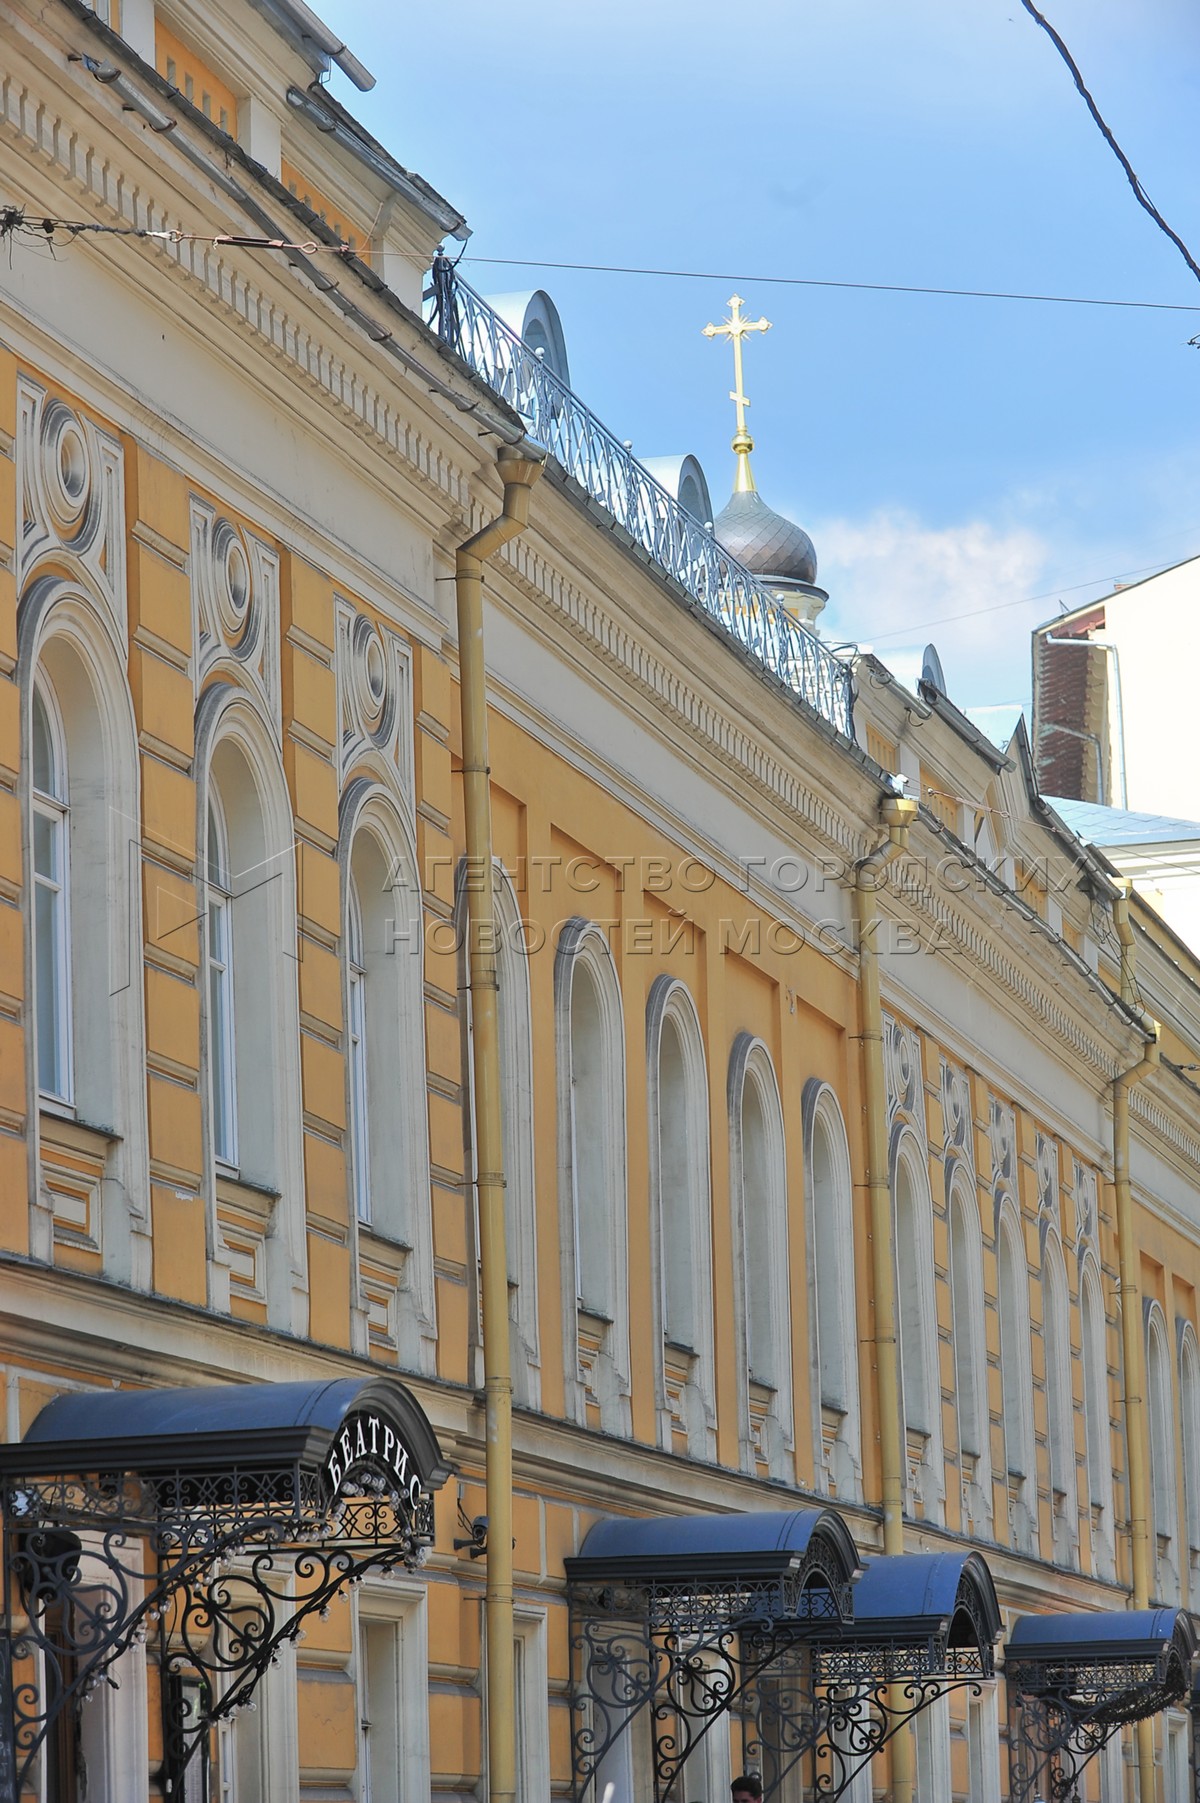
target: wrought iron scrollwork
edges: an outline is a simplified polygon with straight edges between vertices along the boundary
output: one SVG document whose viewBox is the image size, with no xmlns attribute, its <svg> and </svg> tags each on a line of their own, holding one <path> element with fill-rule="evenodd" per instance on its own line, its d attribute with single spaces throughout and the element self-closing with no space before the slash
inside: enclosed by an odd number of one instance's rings
<svg viewBox="0 0 1200 1803">
<path fill-rule="evenodd" d="M 726 552 L 712 534 L 668 493 L 536 353 L 456 272 L 450 260 L 441 254 L 434 262 L 428 300 L 430 324 L 441 340 L 521 416 L 530 435 L 547 448 L 573 482 L 597 503 L 707 612 L 783 683 L 839 731 L 852 738 L 853 680 L 850 668 L 788 610 L 764 583 Z"/>
<path fill-rule="evenodd" d="M 802 1622 L 775 1622 L 763 1613 L 739 1615 L 731 1611 L 729 1591 L 700 1598 L 695 1592 L 658 1587 L 653 1590 L 605 1591 L 585 1599 L 572 1598 L 572 1651 L 574 1667 L 572 1751 L 576 1798 L 584 1797 L 608 1755 L 642 1713 L 650 1712 L 655 1799 L 667 1803 L 686 1763 L 718 1721 L 740 1706 L 762 1674 L 805 1632 Z"/>
<path fill-rule="evenodd" d="M 1180 1702 L 1188 1693 L 1191 1657 L 1177 1635 L 1156 1656 L 1133 1659 L 1009 1659 L 1006 1672 L 1010 1694 L 1010 1803 L 1072 1803 L 1083 1795 L 1081 1784 L 1086 1769 L 1113 1736 L 1125 1727 Z"/>
<path fill-rule="evenodd" d="M 243 1708 L 286 1642 L 300 1638 L 305 1620 L 369 1572 L 419 1564 L 432 1537 L 432 1500 L 401 1495 L 376 1475 L 362 1474 L 357 1494 L 331 1496 L 318 1473 L 298 1466 L 157 1473 L 106 1472 L 20 1483 L 5 1494 L 5 1593 L 16 1793 L 30 1780 L 37 1759 L 64 1710 L 78 1708 L 134 1643 L 151 1643 L 165 1677 L 195 1675 L 202 1703 L 186 1718 L 167 1707 L 167 1760 L 176 1779 L 217 1722 Z"/>
</svg>

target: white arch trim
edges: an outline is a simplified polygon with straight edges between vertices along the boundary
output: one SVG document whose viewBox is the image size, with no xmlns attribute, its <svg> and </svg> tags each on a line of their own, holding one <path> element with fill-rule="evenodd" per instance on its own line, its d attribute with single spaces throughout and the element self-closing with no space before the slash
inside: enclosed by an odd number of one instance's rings
<svg viewBox="0 0 1200 1803">
<path fill-rule="evenodd" d="M 1079 1287 L 1084 1377 L 1087 1506 L 1092 1525 L 1093 1563 L 1102 1577 L 1113 1577 L 1115 1569 L 1114 1496 L 1110 1402 L 1108 1376 L 1108 1334 L 1102 1273 L 1096 1255 L 1089 1247 L 1080 1261 Z"/>
<path fill-rule="evenodd" d="M 690 1291 L 694 1369 L 683 1404 L 690 1452 L 699 1457 L 714 1454 L 716 1423 L 708 1073 L 701 1027 L 692 994 L 681 981 L 662 973 L 652 985 L 647 1006 L 647 1066 L 652 1257 L 654 1262 L 653 1304 L 655 1312 L 655 1383 L 661 1445 L 672 1446 L 672 1418 L 667 1391 L 665 1345 L 669 1323 L 666 1303 L 668 1260 L 679 1261 L 686 1271 Z M 661 1065 L 664 1031 L 669 1026 L 674 1032 L 683 1063 L 686 1116 L 682 1151 L 684 1200 L 687 1218 L 673 1243 L 668 1236 L 669 1203 L 664 1177 L 664 1122 Z"/>
<path fill-rule="evenodd" d="M 413 822 L 400 802 L 398 785 L 380 783 L 374 774 L 360 773 L 347 784 L 340 802 L 338 852 L 343 930 L 348 919 L 350 880 L 362 835 L 373 841 L 377 874 L 383 873 L 377 894 L 358 894 L 367 945 L 367 1016 L 371 1160 L 372 1221 L 365 1224 L 350 1205 L 356 1339 L 360 1350 L 368 1350 L 367 1301 L 362 1278 L 363 1246 L 375 1238 L 407 1248 L 401 1289 L 394 1315 L 395 1340 L 402 1365 L 427 1371 L 436 1369 L 436 1287 L 433 1246 L 425 1022 L 423 909 Z M 348 1004 L 349 964 L 343 954 L 341 974 Z"/>
<path fill-rule="evenodd" d="M 270 994 L 270 1028 L 276 1061 L 272 1070 L 253 1073 L 255 1080 L 274 1083 L 273 1094 L 265 1101 L 274 1118 L 273 1185 L 279 1193 L 266 1241 L 268 1313 L 277 1325 L 305 1334 L 308 1323 L 307 1233 L 303 1157 L 296 921 L 295 827 L 284 770 L 273 728 L 256 693 L 219 678 L 203 691 L 196 711 L 194 766 L 196 774 L 196 846 L 205 847 L 214 757 L 227 746 L 235 747 L 251 776 L 265 847 L 259 868 L 231 871 L 235 902 L 259 886 L 277 886 L 278 906 L 270 906 L 272 967 Z M 210 1297 L 213 1307 L 229 1307 L 228 1273 L 216 1214 L 216 1170 L 209 1109 L 204 1110 L 209 1219 Z M 210 1092 L 207 982 L 201 982 L 203 1094 Z M 203 896 L 204 874 L 201 858 L 198 886 Z M 224 798 L 228 818 L 230 797 Z"/>
<path fill-rule="evenodd" d="M 776 1074 L 770 1052 L 762 1040 L 742 1031 L 734 1041 L 729 1064 L 728 1099 L 736 1325 L 743 1377 L 739 1387 L 740 1433 L 744 1465 L 753 1472 L 760 1456 L 775 1477 L 793 1476 L 794 1414 L 786 1148 L 784 1118 Z M 764 1222 L 751 1222 L 746 1184 L 745 1102 L 748 1089 L 754 1091 L 763 1130 Z M 763 1235 L 760 1279 L 768 1314 L 770 1373 L 754 1373 L 751 1311 L 761 1305 L 751 1291 L 753 1250 L 752 1228 Z M 756 1375 L 765 1378 L 775 1395 L 756 1447 L 750 1408 L 750 1384 Z"/>
<path fill-rule="evenodd" d="M 1053 1509 L 1054 1557 L 1058 1563 L 1074 1564 L 1078 1539 L 1078 1490 L 1075 1433 L 1074 1362 L 1071 1349 L 1069 1288 L 1064 1254 L 1058 1232 L 1052 1226 L 1045 1231 L 1042 1252 L 1043 1359 L 1045 1370 L 1050 1485 Z M 1060 1511 L 1056 1498 L 1060 1493 L 1065 1499 Z"/>
<path fill-rule="evenodd" d="M 960 1455 L 964 1465 L 964 1507 L 969 1518 L 990 1537 L 993 1519 L 991 1437 L 987 1374 L 985 1291 L 983 1276 L 983 1242 L 978 1199 L 973 1173 L 962 1156 L 947 1161 L 946 1183 L 951 1271 L 952 1327 L 954 1340 L 956 1388 L 959 1393 Z M 969 1360 L 968 1378 L 977 1444 L 969 1449 L 974 1476 L 966 1476 L 967 1453 L 963 1450 L 961 1391 L 964 1364 Z M 961 1221 L 963 1231 L 961 1240 L 957 1228 Z"/>
<path fill-rule="evenodd" d="M 88 949 L 108 956 L 101 967 L 109 973 L 107 1034 L 88 1050 L 93 1063 L 106 1059 L 105 1067 L 76 1072 L 76 1114 L 89 1118 L 89 1085 L 109 1117 L 89 1123 L 112 1130 L 101 1197 L 102 1256 L 107 1273 L 140 1289 L 152 1285 L 144 1008 L 140 767 L 136 725 L 127 675 L 126 652 L 108 606 L 79 575 L 67 580 L 49 574 L 35 581 L 19 604 L 18 677 L 21 701 L 21 795 L 26 873 L 33 868 L 31 836 L 32 708 L 35 679 L 43 670 L 62 707 L 61 684 L 71 659 L 72 680 L 86 685 L 101 740 L 101 791 L 94 804 L 103 807 L 102 858 L 74 859 L 76 948 L 86 916 L 104 923 L 107 945 Z M 32 1099 L 30 1135 L 31 1246 L 40 1257 L 52 1257 L 53 1211 L 42 1190 L 36 1047 L 32 1031 L 26 1035 L 27 1093 Z M 34 995 L 32 932 L 25 935 L 26 995 Z M 68 758 L 81 724 L 67 719 Z"/>
<path fill-rule="evenodd" d="M 861 1499 L 861 1419 L 852 1166 L 844 1118 L 836 1093 L 826 1081 L 813 1077 L 805 1084 L 802 1097 L 810 1330 L 811 1414 L 818 1473 L 825 1468 L 824 1406 L 825 1352 L 831 1327 L 836 1340 L 837 1394 L 829 1402 L 842 1412 L 835 1442 L 829 1452 L 829 1472 L 839 1497 Z M 818 1195 L 817 1137 L 823 1137 L 828 1169 L 829 1197 Z"/>
<path fill-rule="evenodd" d="M 913 1127 L 899 1122 L 893 1131 L 890 1161 L 898 1309 L 897 1351 L 902 1402 L 909 1386 L 905 1376 L 904 1327 L 906 1312 L 915 1313 L 919 1339 L 915 1354 L 919 1361 L 927 1423 L 919 1426 L 925 1437 L 924 1455 L 917 1471 L 910 1471 L 910 1495 L 922 1502 L 928 1517 L 940 1519 L 944 1498 L 945 1480 L 938 1342 L 931 1188 L 926 1154 Z M 901 1172 L 905 1175 L 913 1202 L 914 1216 L 911 1235 L 901 1235 L 898 1211 Z"/>
<path fill-rule="evenodd" d="M 603 1426 L 627 1431 L 629 1420 L 630 1363 L 628 1301 L 628 1227 L 624 1021 L 619 980 L 607 939 L 597 924 L 576 916 L 564 924 L 557 944 L 555 967 L 558 1174 L 565 1387 L 568 1406 L 577 1420 L 587 1420 L 588 1384 L 581 1363 L 579 1286 L 580 1282 L 577 1198 L 579 1177 L 572 1056 L 572 1010 L 576 979 L 582 970 L 591 984 L 600 1019 L 600 1093 L 588 1099 L 598 1122 L 596 1141 L 588 1153 L 599 1161 L 609 1213 L 607 1288 L 610 1316 L 600 1346 L 590 1364 L 590 1379 Z"/>
</svg>

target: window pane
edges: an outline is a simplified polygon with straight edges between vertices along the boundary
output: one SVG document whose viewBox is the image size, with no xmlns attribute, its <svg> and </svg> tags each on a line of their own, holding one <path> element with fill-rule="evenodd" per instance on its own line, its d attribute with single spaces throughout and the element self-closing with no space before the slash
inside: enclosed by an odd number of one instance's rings
<svg viewBox="0 0 1200 1803">
<path fill-rule="evenodd" d="M 44 794 L 57 795 L 56 776 L 52 739 L 44 703 L 39 691 L 35 690 L 34 694 L 32 716 L 32 756 L 34 789 Z"/>
<path fill-rule="evenodd" d="M 39 1087 L 52 1094 L 61 1094 L 62 1045 L 61 1040 L 61 974 L 59 970 L 60 948 L 58 926 L 61 898 L 58 892 L 40 883 L 35 883 L 35 977 Z"/>
<path fill-rule="evenodd" d="M 58 821 L 39 812 L 35 812 L 33 819 L 34 867 L 38 875 L 57 880 L 59 875 L 58 866 L 58 856 L 60 825 Z"/>
</svg>

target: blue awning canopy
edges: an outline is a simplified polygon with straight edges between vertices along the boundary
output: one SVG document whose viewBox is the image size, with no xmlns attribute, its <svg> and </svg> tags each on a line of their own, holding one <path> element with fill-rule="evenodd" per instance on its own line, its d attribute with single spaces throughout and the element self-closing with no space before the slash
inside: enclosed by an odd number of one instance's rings
<svg viewBox="0 0 1200 1803">
<path fill-rule="evenodd" d="M 400 1382 L 382 1377 L 351 1377 L 335 1380 L 64 1393 L 45 1405 L 21 1441 L 0 1447 L 0 1477 L 10 1480 L 106 1470 L 133 1472 L 212 1472 L 247 1467 L 326 1468 L 335 1489 L 346 1471 L 368 1463 L 396 1466 L 402 1446 L 425 1491 L 439 1487 L 450 1473 L 429 1421 L 413 1395 Z"/>
<path fill-rule="evenodd" d="M 567 1575 L 573 1580 L 636 1583 L 739 1577 L 774 1578 L 812 1566 L 830 1561 L 845 1582 L 853 1581 L 861 1568 L 854 1542 L 840 1517 L 831 1509 L 803 1508 L 791 1511 L 678 1516 L 605 1518 L 592 1525 L 579 1554 L 566 1560 Z"/>
<path fill-rule="evenodd" d="M 1081 1719 L 1113 1726 L 1142 1719 L 1181 1700 L 1190 1688 L 1197 1651 L 1196 1632 L 1186 1611 L 1162 1607 L 1139 1611 L 1027 1615 L 1017 1619 L 1005 1649 L 1005 1673 L 1010 1686 L 1022 1697 L 1047 1701 L 1052 1707 Z"/>
<path fill-rule="evenodd" d="M 980 1554 L 948 1551 L 934 1554 L 906 1554 L 870 1558 L 854 1592 L 854 1618 L 846 1634 L 860 1640 L 918 1643 L 934 1639 L 947 1649 L 972 1648 L 982 1653 L 995 1646 L 1003 1627 L 991 1573 Z"/>
<path fill-rule="evenodd" d="M 850 1588 L 861 1568 L 854 1542 L 840 1517 L 831 1509 L 815 1507 L 785 1511 L 600 1519 L 589 1531 L 579 1554 L 564 1561 L 571 1587 L 622 1587 L 648 1593 L 691 1593 L 695 1598 L 724 1596 L 723 1610 L 774 1621 L 843 1620 L 850 1614 Z"/>
</svg>

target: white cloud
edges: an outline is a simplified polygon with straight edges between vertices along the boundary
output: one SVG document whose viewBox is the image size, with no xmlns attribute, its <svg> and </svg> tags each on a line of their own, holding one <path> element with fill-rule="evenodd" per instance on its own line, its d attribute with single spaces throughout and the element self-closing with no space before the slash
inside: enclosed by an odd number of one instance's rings
<svg viewBox="0 0 1200 1803">
<path fill-rule="evenodd" d="M 838 518 L 816 523 L 811 528 L 819 559 L 819 582 L 831 595 L 820 625 L 828 635 L 871 645 L 885 663 L 890 653 L 932 642 L 938 647 L 952 698 L 964 705 L 1018 699 L 1028 694 L 1030 628 L 1055 610 L 1053 598 L 1033 599 L 1048 588 L 1047 572 L 1053 556 L 1051 544 L 1029 527 L 1002 528 L 977 519 L 946 527 L 929 527 L 912 512 L 882 508 L 862 520 Z"/>
</svg>

